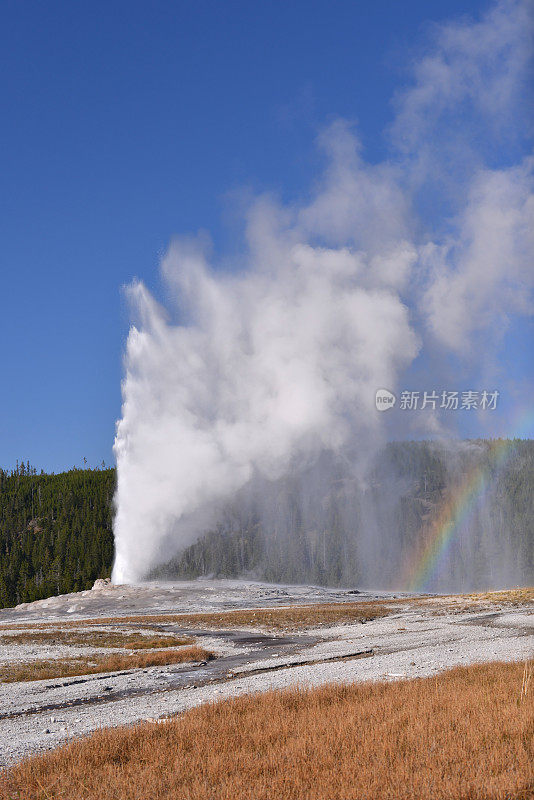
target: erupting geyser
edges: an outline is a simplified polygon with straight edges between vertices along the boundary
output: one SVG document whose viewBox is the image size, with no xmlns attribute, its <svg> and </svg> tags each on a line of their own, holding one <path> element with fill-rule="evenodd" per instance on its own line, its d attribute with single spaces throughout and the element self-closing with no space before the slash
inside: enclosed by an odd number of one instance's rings
<svg viewBox="0 0 534 800">
<path fill-rule="evenodd" d="M 399 380 L 418 356 L 418 374 L 428 374 L 428 390 L 437 384 L 436 364 L 447 362 L 447 353 L 464 360 L 464 369 L 479 377 L 499 341 L 507 313 L 532 310 L 533 159 L 496 166 L 494 145 L 518 127 L 518 98 L 530 57 L 531 18 L 528 3 L 500 2 L 478 23 L 450 24 L 435 30 L 432 52 L 415 65 L 414 85 L 396 98 L 397 115 L 390 131 L 390 159 L 374 164 L 364 163 L 359 142 L 346 122 L 336 121 L 320 138 L 328 160 L 325 175 L 309 199 L 286 208 L 263 196 L 251 205 L 246 220 L 246 253 L 238 259 L 239 270 L 210 264 L 206 239 L 174 241 L 161 264 L 169 308 L 161 307 L 142 283 L 136 282 L 128 290 L 137 318 L 127 341 L 122 413 L 115 444 L 118 472 L 116 501 L 114 582 L 134 582 L 200 535 L 216 518 L 223 505 L 257 477 L 274 482 L 290 470 L 307 469 L 326 451 L 347 462 L 356 478 L 364 477 L 370 459 L 385 441 L 384 418 L 375 408 L 376 389 L 398 390 Z M 418 433 L 444 433 L 438 413 L 417 420 Z M 469 362 L 483 333 L 487 358 Z M 439 212 L 431 218 L 428 200 L 438 198 Z M 473 146 L 483 128 L 487 147 Z"/>
<path fill-rule="evenodd" d="M 200 253 L 184 255 L 179 243 L 172 247 L 163 264 L 165 277 L 187 302 L 188 326 L 171 324 L 142 285 L 130 289 L 143 316 L 142 330 L 132 329 L 128 341 L 124 412 L 117 434 L 118 483 L 115 580 L 132 581 L 144 576 L 148 568 L 199 533 L 218 503 L 242 488 L 257 472 L 271 479 L 281 476 L 295 457 L 305 461 L 324 450 L 338 451 L 355 438 L 367 453 L 378 433 L 373 412 L 375 386 L 394 385 L 396 374 L 417 354 L 417 340 L 409 324 L 407 310 L 397 295 L 383 288 L 379 275 L 371 276 L 364 256 L 347 250 L 324 249 L 288 241 L 285 248 L 277 241 L 274 255 L 269 236 L 253 244 L 260 267 L 241 276 L 216 276 L 205 264 Z M 407 259 L 405 244 L 396 258 Z"/>
</svg>

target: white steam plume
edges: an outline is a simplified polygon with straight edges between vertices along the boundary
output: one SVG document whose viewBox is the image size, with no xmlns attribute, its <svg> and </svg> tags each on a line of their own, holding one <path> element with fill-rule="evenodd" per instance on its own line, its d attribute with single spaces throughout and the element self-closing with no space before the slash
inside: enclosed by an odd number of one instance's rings
<svg viewBox="0 0 534 800">
<path fill-rule="evenodd" d="M 290 465 L 310 463 L 322 451 L 369 453 L 381 442 L 380 417 L 373 406 L 376 388 L 395 388 L 401 373 L 432 340 L 455 353 L 466 350 L 476 334 L 492 322 L 502 322 L 509 314 L 531 312 L 532 163 L 527 159 L 505 167 L 488 164 L 465 137 L 465 131 L 479 131 L 488 120 L 488 137 L 502 142 L 508 126 L 496 123 L 513 112 L 529 51 L 531 17 L 528 2 L 498 2 L 480 22 L 445 25 L 436 31 L 433 51 L 415 65 L 413 87 L 399 95 L 392 137 L 397 149 L 389 162 L 367 165 L 347 122 L 335 122 L 320 139 L 329 160 L 324 178 L 310 202 L 286 209 L 263 197 L 250 208 L 247 225 L 246 269 L 230 273 L 209 265 L 205 240 L 175 240 L 161 264 L 170 300 L 168 310 L 160 307 L 142 283 L 133 283 L 128 292 L 140 321 L 130 331 L 126 349 L 122 413 L 115 444 L 118 471 L 114 582 L 134 582 L 203 532 L 220 506 L 259 473 L 269 479 L 282 477 Z M 431 232 L 415 211 L 430 188 L 447 194 L 448 214 Z"/>
<path fill-rule="evenodd" d="M 204 512 L 245 485 L 256 470 L 269 478 L 279 477 L 298 453 L 305 457 L 322 449 L 339 450 L 353 437 L 369 438 L 375 388 L 394 385 L 396 375 L 417 353 L 417 340 L 409 325 L 407 309 L 393 292 L 372 285 L 369 264 L 361 254 L 276 241 L 277 259 L 271 263 L 269 239 L 253 243 L 258 258 L 273 264 L 237 277 L 214 275 L 200 254 L 175 242 L 163 263 L 165 278 L 187 303 L 188 326 L 171 324 L 141 283 L 129 289 L 143 319 L 142 331 L 132 327 L 128 340 L 123 415 L 117 431 L 118 487 L 115 581 L 136 581 L 165 554 L 159 550 L 170 534 L 181 545 L 200 532 L 196 512 Z M 264 214 L 257 211 L 256 224 L 260 225 Z"/>
</svg>

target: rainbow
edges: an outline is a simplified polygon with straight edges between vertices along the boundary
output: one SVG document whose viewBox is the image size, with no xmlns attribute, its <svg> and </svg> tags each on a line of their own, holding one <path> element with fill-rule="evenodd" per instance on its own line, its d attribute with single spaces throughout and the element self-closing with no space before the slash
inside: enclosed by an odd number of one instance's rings
<svg viewBox="0 0 534 800">
<path fill-rule="evenodd" d="M 491 441 L 489 447 L 489 459 L 485 459 L 485 465 L 471 468 L 464 477 L 461 483 L 444 502 L 437 515 L 429 524 L 422 537 L 420 546 L 413 552 L 404 567 L 402 585 L 407 591 L 426 591 L 440 573 L 440 568 L 446 561 L 449 551 L 455 540 L 459 529 L 467 524 L 480 504 L 489 488 L 489 474 L 504 466 L 517 438 L 512 439 L 499 439 Z"/>
</svg>

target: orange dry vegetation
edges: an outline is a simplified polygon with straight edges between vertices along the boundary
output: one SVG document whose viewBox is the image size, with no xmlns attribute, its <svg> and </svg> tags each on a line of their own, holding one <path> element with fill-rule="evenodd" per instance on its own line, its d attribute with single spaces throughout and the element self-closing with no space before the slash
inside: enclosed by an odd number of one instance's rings
<svg viewBox="0 0 534 800">
<path fill-rule="evenodd" d="M 42 630 L 22 631 L 0 635 L 0 644 L 46 644 L 51 645 L 74 646 L 78 645 L 97 648 L 149 649 L 169 647 L 176 647 L 187 644 L 191 644 L 193 640 L 187 637 L 178 637 L 170 635 L 131 633 L 92 629 L 71 630 L 58 628 L 57 630 Z"/>
<path fill-rule="evenodd" d="M 534 586 L 508 590 L 481 592 L 467 595 L 467 598 L 483 603 L 490 603 L 512 605 L 519 605 L 534 602 Z"/>
<path fill-rule="evenodd" d="M 459 800 L 525 800 L 534 796 L 533 706 L 528 694 L 524 664 L 490 664 L 454 669 L 438 677 L 383 684 L 364 684 L 265 694 L 196 708 L 164 725 L 143 724 L 129 729 L 105 730 L 49 754 L 31 759 L 9 770 L 0 784 L 0 797 L 33 800 L 197 800 Z"/>
<path fill-rule="evenodd" d="M 390 614 L 392 610 L 391 606 L 374 602 L 361 602 L 357 603 L 336 603 L 314 604 L 303 606 L 292 606 L 277 608 L 264 608 L 213 613 L 199 613 L 183 615 L 178 621 L 186 627 L 190 626 L 209 627 L 255 627 L 259 626 L 277 630 L 298 630 L 315 626 L 367 621 Z M 165 620 L 155 617 L 159 622 Z"/>
<path fill-rule="evenodd" d="M 534 603 L 534 586 L 514 589 L 482 592 L 460 595 L 423 596 L 418 598 L 410 598 L 404 601 L 411 605 L 428 607 L 439 613 L 461 613 L 475 609 L 479 610 L 484 608 L 490 610 L 509 606 L 513 607 L 530 606 Z"/>
<path fill-rule="evenodd" d="M 21 631 L 29 628 L 43 630 L 53 627 L 57 630 L 83 626 L 129 624 L 146 626 L 176 624 L 182 627 L 257 627 L 264 626 L 275 630 L 299 629 L 321 625 L 328 625 L 371 620 L 392 613 L 395 609 L 391 602 L 380 601 L 313 604 L 302 606 L 289 606 L 274 608 L 260 608 L 208 613 L 192 613 L 119 616 L 58 623 L 26 623 L 15 626 L 0 626 L 0 630 Z"/>
<path fill-rule="evenodd" d="M 167 649 L 162 651 L 140 652 L 127 655 L 123 654 L 106 655 L 102 657 L 96 656 L 29 661 L 24 663 L 10 664 L 0 668 L 0 682 L 32 681 L 36 680 L 69 677 L 167 665 L 178 663 L 205 661 L 213 658 L 213 653 L 197 645 L 176 650 Z"/>
</svg>

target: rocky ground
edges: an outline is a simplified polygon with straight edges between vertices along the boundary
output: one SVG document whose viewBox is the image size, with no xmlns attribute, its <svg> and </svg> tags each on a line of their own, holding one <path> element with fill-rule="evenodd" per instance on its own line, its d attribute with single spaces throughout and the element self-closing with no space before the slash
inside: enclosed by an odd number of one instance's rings
<svg viewBox="0 0 534 800">
<path fill-rule="evenodd" d="M 100 728 L 163 718 L 205 702 L 243 694 L 290 686 L 366 680 L 390 680 L 431 675 L 449 667 L 483 661 L 528 659 L 534 655 L 534 605 L 531 592 L 510 602 L 506 595 L 441 598 L 409 598 L 400 594 L 361 592 L 305 586 L 276 586 L 248 581 L 204 581 L 152 583 L 137 587 L 114 586 L 101 582 L 91 591 L 57 597 L 0 611 L 0 668 L 41 660 L 100 655 L 104 650 L 80 644 L 22 642 L 10 643 L 10 635 L 52 630 L 54 624 L 78 631 L 89 630 L 97 621 L 100 631 L 153 634 L 186 634 L 217 657 L 211 661 L 33 681 L 0 683 L 0 763 L 4 765 Z M 371 601 L 388 605 L 388 614 L 369 621 L 274 631 L 264 624 L 221 627 L 207 623 L 193 627 L 184 620 L 134 622 L 141 615 L 213 613 L 236 609 L 284 608 L 290 606 Z"/>
</svg>

